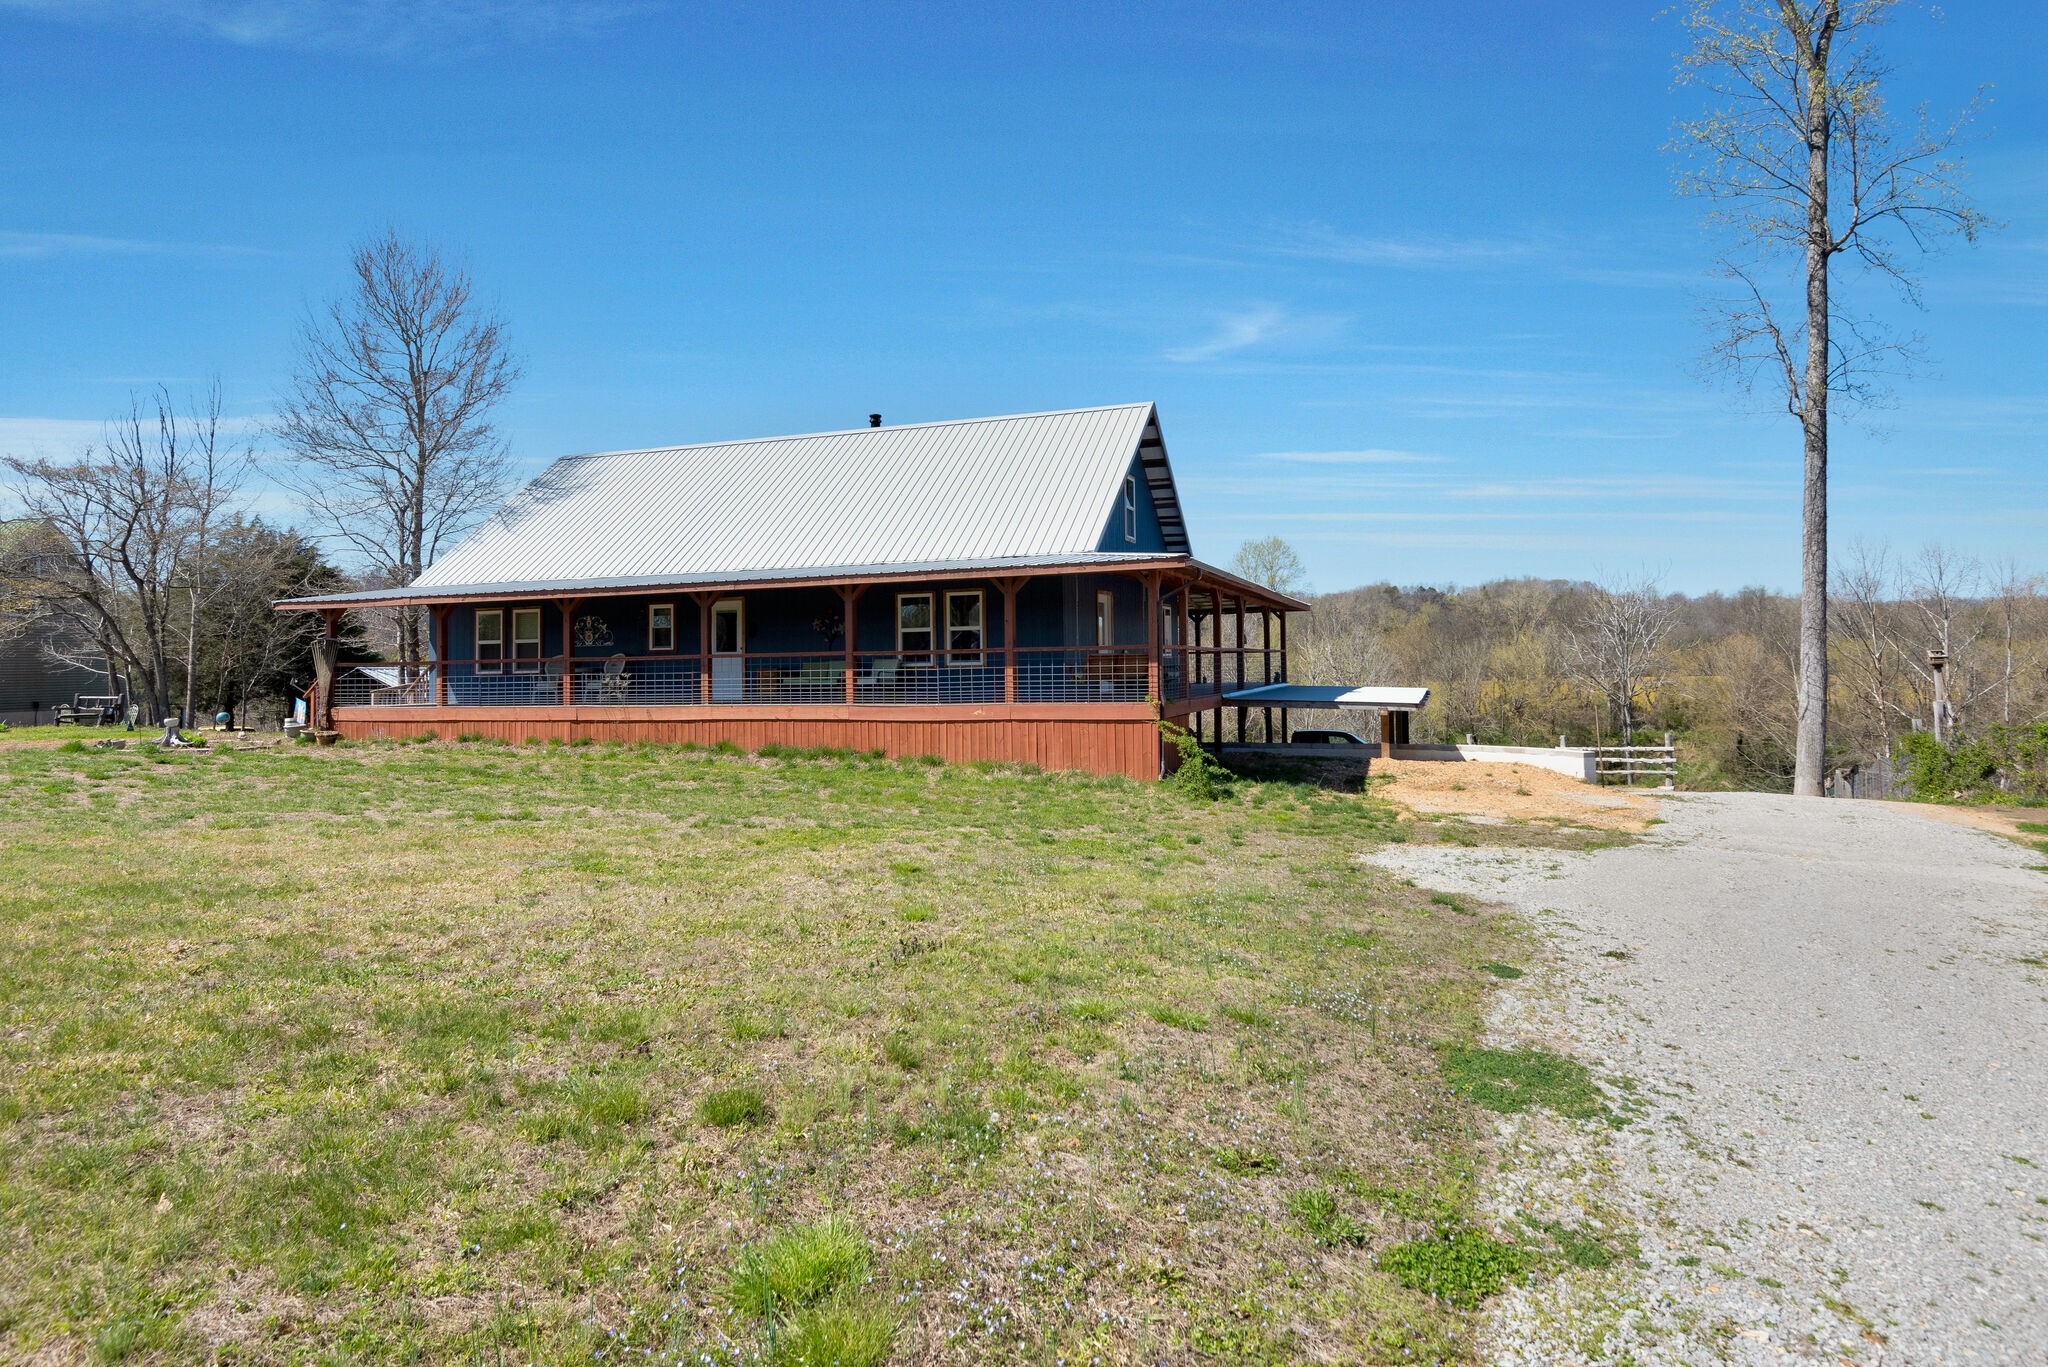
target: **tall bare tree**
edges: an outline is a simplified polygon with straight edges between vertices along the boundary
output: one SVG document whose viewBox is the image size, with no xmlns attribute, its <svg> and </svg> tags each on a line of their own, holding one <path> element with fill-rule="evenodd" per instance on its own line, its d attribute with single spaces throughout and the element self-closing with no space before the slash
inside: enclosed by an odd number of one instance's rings
<svg viewBox="0 0 2048 1367">
<path fill-rule="evenodd" d="M 1685 156 L 1679 189 L 1705 197 L 1730 243 L 1720 267 L 1737 289 L 1719 315 L 1714 355 L 1749 383 L 1766 376 L 1803 431 L 1802 577 L 1794 792 L 1821 794 L 1827 735 L 1827 491 L 1831 395 L 1869 398 L 1887 360 L 1907 357 L 1915 345 L 1841 309 L 1834 287 L 1838 264 L 1853 265 L 1894 283 L 1909 303 L 1919 304 L 1917 281 L 1901 258 L 1902 245 L 1925 250 L 1935 238 L 1956 233 L 1973 242 L 1989 224 L 1967 199 L 1955 143 L 1974 105 L 1946 127 L 1900 127 L 1888 111 L 1884 91 L 1892 72 L 1871 41 L 1897 0 L 1691 0 L 1685 19 L 1692 46 L 1680 59 L 1679 79 L 1705 88 L 1713 105 L 1705 117 L 1680 123 L 1675 147 Z"/>
<path fill-rule="evenodd" d="M 520 375 L 499 316 L 478 299 L 470 274 L 431 245 L 413 243 L 388 230 L 357 247 L 351 256 L 353 286 L 303 325 L 298 362 L 277 423 L 277 436 L 299 461 L 284 477 L 301 493 L 318 522 L 355 549 L 372 575 L 395 586 L 412 582 L 445 544 L 500 500 L 506 484 L 506 448 L 490 416 Z M 421 658 L 421 628 L 417 612 L 400 615 L 398 649 L 405 660 Z"/>
</svg>

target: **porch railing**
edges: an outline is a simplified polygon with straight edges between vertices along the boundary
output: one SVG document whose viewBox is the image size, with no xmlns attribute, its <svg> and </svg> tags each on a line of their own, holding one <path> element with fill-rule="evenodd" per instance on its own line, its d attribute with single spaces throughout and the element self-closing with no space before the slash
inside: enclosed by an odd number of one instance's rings
<svg viewBox="0 0 2048 1367">
<path fill-rule="evenodd" d="M 659 706 L 755 704 L 915 704 L 1026 702 L 1142 702 L 1155 694 L 1148 651 L 1123 647 L 1018 647 L 1008 651 L 858 652 L 852 657 L 851 684 L 846 653 L 757 652 L 709 657 L 673 654 L 575 658 L 566 674 L 562 658 L 492 661 L 464 660 L 397 662 L 342 667 L 335 684 L 334 706 L 380 708 L 522 706 Z M 1279 650 L 1175 646 L 1160 651 L 1156 696 L 1167 702 L 1195 700 L 1282 677 Z"/>
</svg>

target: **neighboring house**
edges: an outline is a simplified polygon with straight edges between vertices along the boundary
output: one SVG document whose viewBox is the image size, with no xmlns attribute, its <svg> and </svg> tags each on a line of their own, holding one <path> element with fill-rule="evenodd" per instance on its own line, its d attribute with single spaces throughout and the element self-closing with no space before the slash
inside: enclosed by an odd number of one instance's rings
<svg viewBox="0 0 2048 1367">
<path fill-rule="evenodd" d="M 334 729 L 349 737 L 478 734 L 514 739 L 590 738 L 846 747 L 1157 777 L 1165 759 L 1156 713 L 1220 739 L 1225 692 L 1285 680 L 1285 614 L 1307 605 L 1194 559 L 1154 406 L 1136 405 L 563 457 L 406 588 L 287 600 L 281 609 L 323 611 L 332 633 L 350 608 L 415 605 L 432 611 L 433 659 L 341 672 L 331 704 Z"/>
<path fill-rule="evenodd" d="M 119 679 L 110 686 L 108 669 L 77 663 L 60 663 L 53 651 L 78 661 L 92 654 L 65 625 L 31 616 L 29 605 L 14 590 L 12 577 L 28 571 L 27 557 L 50 553 L 41 543 L 54 535 L 43 522 L 26 519 L 0 521 L 0 721 L 12 725 L 49 724 L 57 704 L 71 704 L 80 696 L 97 697 L 120 693 Z"/>
<path fill-rule="evenodd" d="M 0 721 L 12 725 L 51 724 L 57 704 L 72 704 L 76 698 L 109 695 L 108 675 L 102 670 L 55 661 L 50 650 L 72 644 L 59 629 L 46 622 L 31 622 L 24 625 L 0 625 Z M 119 680 L 111 687 L 118 692 Z"/>
</svg>

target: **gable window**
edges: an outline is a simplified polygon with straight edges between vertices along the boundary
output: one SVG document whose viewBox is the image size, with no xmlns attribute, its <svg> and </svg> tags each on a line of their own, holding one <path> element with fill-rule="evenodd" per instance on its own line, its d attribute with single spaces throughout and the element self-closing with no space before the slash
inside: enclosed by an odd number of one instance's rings
<svg viewBox="0 0 2048 1367">
<path fill-rule="evenodd" d="M 476 673 L 494 675 L 503 673 L 504 647 L 504 631 L 503 612 L 499 610 L 478 610 L 475 614 L 475 643 Z"/>
<path fill-rule="evenodd" d="M 947 631 L 947 665 L 955 667 L 978 667 L 983 664 L 984 632 L 984 595 L 978 591 L 946 593 Z"/>
<path fill-rule="evenodd" d="M 1137 484 L 1135 475 L 1126 477 L 1123 499 L 1124 539 L 1129 542 L 1135 542 L 1137 538 Z"/>
<path fill-rule="evenodd" d="M 897 598 L 897 644 L 904 666 L 931 666 L 934 662 L 933 650 L 935 643 L 934 616 L 934 596 L 930 593 L 899 594 Z"/>
<path fill-rule="evenodd" d="M 542 610 L 537 607 L 512 610 L 512 656 L 514 673 L 534 673 L 540 671 Z"/>
<path fill-rule="evenodd" d="M 675 632 L 676 620 L 674 603 L 660 603 L 649 606 L 647 647 L 650 652 L 669 652 L 676 648 Z"/>
<path fill-rule="evenodd" d="M 1095 642 L 1097 646 L 1106 647 L 1113 644 L 1114 594 L 1107 590 L 1098 590 L 1095 599 Z"/>
</svg>

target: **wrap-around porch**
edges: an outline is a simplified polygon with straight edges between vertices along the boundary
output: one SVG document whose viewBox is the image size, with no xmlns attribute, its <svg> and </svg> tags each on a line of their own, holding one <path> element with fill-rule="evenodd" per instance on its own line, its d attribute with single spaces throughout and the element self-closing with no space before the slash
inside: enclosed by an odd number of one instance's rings
<svg viewBox="0 0 2048 1367">
<path fill-rule="evenodd" d="M 1153 719 L 1163 716 L 1220 739 L 1220 726 L 1204 723 L 1233 689 L 1286 681 L 1288 598 L 1181 564 L 1127 573 L 1037 574 L 919 580 L 901 575 L 823 584 L 746 584 L 524 597 L 509 593 L 424 603 L 427 658 L 338 666 L 327 698 L 313 696 L 314 716 L 343 737 L 489 734 L 512 740 L 595 738 L 836 746 L 1157 776 L 1163 755 Z M 333 638 L 345 608 L 321 606 Z"/>
</svg>

